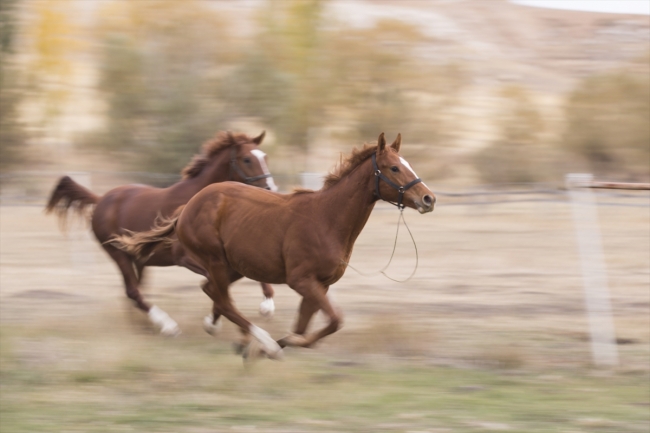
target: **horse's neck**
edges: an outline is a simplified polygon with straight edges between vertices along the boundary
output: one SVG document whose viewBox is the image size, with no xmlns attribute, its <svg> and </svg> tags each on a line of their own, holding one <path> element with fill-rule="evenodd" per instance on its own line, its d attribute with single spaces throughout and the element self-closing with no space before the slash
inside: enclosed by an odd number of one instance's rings
<svg viewBox="0 0 650 433">
<path fill-rule="evenodd" d="M 321 211 L 326 220 L 330 222 L 330 227 L 334 229 L 334 234 L 346 248 L 351 249 L 358 236 L 367 222 L 376 202 L 374 194 L 374 178 L 370 160 L 366 160 L 336 184 L 325 190 L 321 191 Z"/>
<path fill-rule="evenodd" d="M 170 187 L 172 194 L 182 197 L 186 202 L 197 193 L 208 185 L 229 180 L 230 172 L 229 161 L 230 163 L 229 154 L 230 150 L 226 149 L 212 159 L 197 176 L 182 180 Z"/>
</svg>

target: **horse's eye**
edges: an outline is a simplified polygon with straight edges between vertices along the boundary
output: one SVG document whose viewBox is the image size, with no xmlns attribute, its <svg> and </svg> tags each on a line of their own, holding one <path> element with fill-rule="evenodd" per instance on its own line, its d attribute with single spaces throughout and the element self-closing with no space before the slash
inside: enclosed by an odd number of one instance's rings
<svg viewBox="0 0 650 433">
<path fill-rule="evenodd" d="M 397 166 L 392 166 L 391 169 L 392 172 L 398 172 L 399 170 Z"/>
<path fill-rule="evenodd" d="M 251 163 L 251 159 L 247 157 L 245 157 L 244 159 L 243 157 L 243 161 L 245 164 L 249 164 Z"/>
</svg>

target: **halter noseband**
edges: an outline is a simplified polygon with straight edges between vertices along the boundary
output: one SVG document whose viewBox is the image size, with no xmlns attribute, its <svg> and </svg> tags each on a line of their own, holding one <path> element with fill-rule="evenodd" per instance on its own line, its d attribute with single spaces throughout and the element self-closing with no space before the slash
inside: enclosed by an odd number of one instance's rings
<svg viewBox="0 0 650 433">
<path fill-rule="evenodd" d="M 230 165 L 229 180 L 233 180 L 233 176 L 232 174 L 233 170 L 241 177 L 246 184 L 251 184 L 259 180 L 271 177 L 272 175 L 269 173 L 256 176 L 252 177 L 248 177 L 241 169 L 237 163 L 237 157 L 235 148 L 233 145 L 231 152 Z"/>
<path fill-rule="evenodd" d="M 380 171 L 376 161 L 376 153 L 372 153 L 372 161 L 375 178 L 375 184 L 376 188 L 375 193 L 378 198 L 388 202 L 396 206 L 401 210 L 405 208 L 405 205 L 402 204 L 404 194 L 408 189 L 423 181 L 419 178 L 417 178 L 405 185 L 401 186 L 397 185 L 389 179 Z M 383 199 L 380 194 L 379 183 L 380 179 L 387 183 L 390 186 L 398 191 L 398 199 L 396 204 L 388 200 Z"/>
</svg>

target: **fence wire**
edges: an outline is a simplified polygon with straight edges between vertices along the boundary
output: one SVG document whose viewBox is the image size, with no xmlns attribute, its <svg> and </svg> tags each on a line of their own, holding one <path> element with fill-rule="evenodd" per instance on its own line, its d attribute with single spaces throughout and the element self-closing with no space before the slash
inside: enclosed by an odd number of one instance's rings
<svg viewBox="0 0 650 433">
<path fill-rule="evenodd" d="M 159 187 L 166 187 L 178 182 L 181 178 L 179 174 L 140 172 L 126 172 L 104 171 L 80 172 L 31 171 L 0 173 L 0 205 L 5 206 L 25 205 L 30 206 L 43 206 L 59 178 L 65 175 L 85 180 L 91 190 L 100 195 L 118 186 L 128 184 L 143 184 Z M 484 184 L 469 188 L 458 190 L 442 184 L 438 185 L 434 182 L 427 182 L 438 198 L 438 206 L 454 206 L 461 205 L 478 206 L 533 202 L 546 203 L 569 202 L 568 192 L 563 184 L 535 183 Z M 597 206 L 650 207 L 650 191 L 633 191 L 594 189 Z M 289 175 L 274 175 L 275 182 L 283 193 L 291 192 L 294 188 L 303 186 L 301 179 L 305 178 L 302 174 Z"/>
</svg>

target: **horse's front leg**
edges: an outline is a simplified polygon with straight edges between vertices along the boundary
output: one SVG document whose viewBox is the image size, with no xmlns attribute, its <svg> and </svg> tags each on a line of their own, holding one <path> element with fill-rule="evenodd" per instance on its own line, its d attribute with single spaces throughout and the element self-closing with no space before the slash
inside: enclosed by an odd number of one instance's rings
<svg viewBox="0 0 650 433">
<path fill-rule="evenodd" d="M 342 314 L 334 308 L 327 295 L 328 287 L 316 281 L 310 282 L 291 287 L 304 297 L 300 306 L 298 320 L 293 334 L 289 335 L 277 342 L 282 347 L 290 346 L 307 347 L 311 346 L 321 339 L 339 330 L 342 326 Z M 308 326 L 313 316 L 318 310 L 322 310 L 330 320 L 325 327 L 314 333 L 305 335 Z"/>
<path fill-rule="evenodd" d="M 133 258 L 124 252 L 108 244 L 104 244 L 103 247 L 118 266 L 123 276 L 126 294 L 135 304 L 139 309 L 146 313 L 149 319 L 160 331 L 164 336 L 175 336 L 181 333 L 179 326 L 167 313 L 155 305 L 151 305 L 144 300 L 139 290 L 140 283 L 143 279 L 144 265 L 133 261 Z"/>
</svg>

